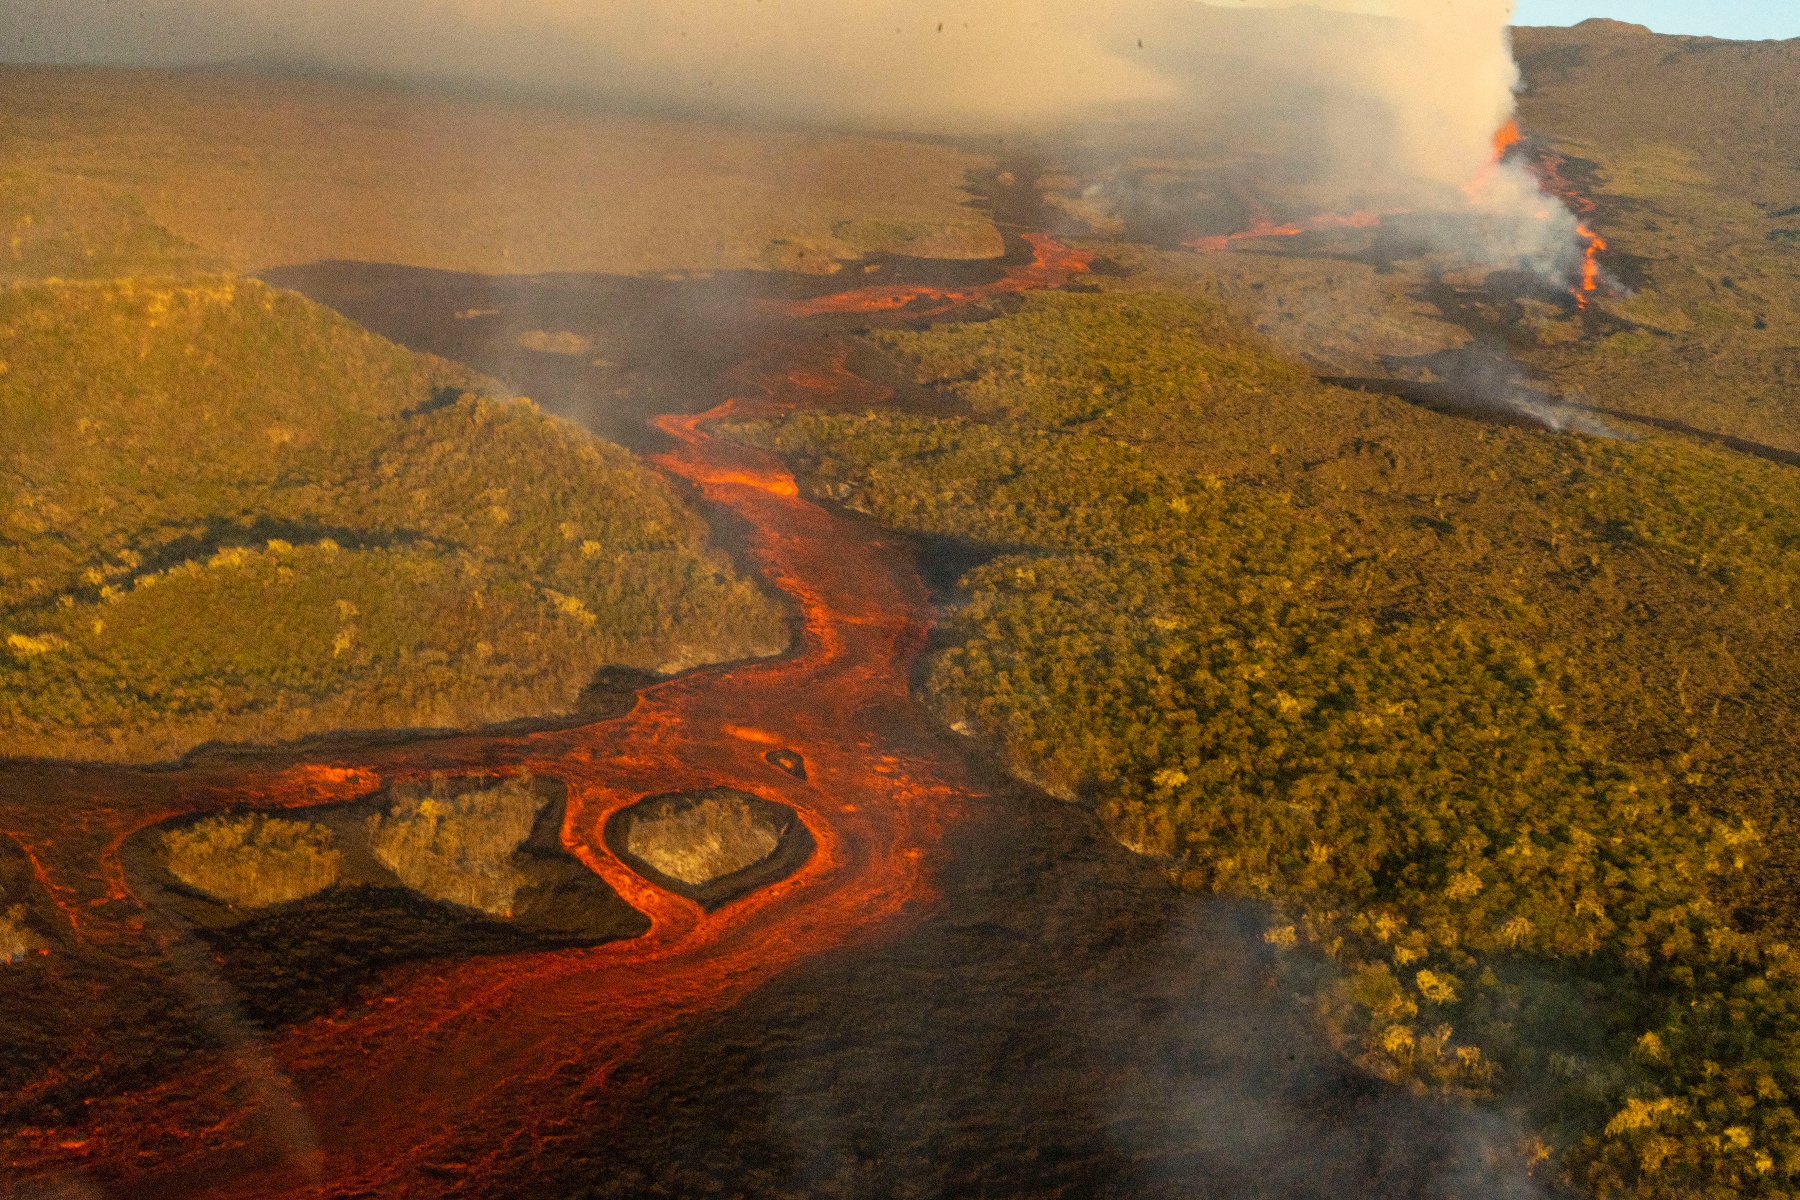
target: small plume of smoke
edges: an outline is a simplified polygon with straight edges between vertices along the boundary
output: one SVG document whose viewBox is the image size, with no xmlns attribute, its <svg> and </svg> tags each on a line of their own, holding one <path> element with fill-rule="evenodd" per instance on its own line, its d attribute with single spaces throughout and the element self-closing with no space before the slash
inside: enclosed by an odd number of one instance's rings
<svg viewBox="0 0 1800 1200">
<path fill-rule="evenodd" d="M 1597 415 L 1578 407 L 1545 399 L 1529 393 L 1520 392 L 1513 395 L 1513 405 L 1518 411 L 1554 431 L 1571 431 L 1614 440 L 1632 440 Z"/>
<path fill-rule="evenodd" d="M 968 900 L 951 896 L 951 914 L 903 940 L 890 959 L 869 957 L 830 982 L 828 1014 L 748 1071 L 781 1151 L 757 1157 L 792 1164 L 782 1190 L 808 1195 L 1086 1195 L 1157 1200 L 1305 1200 L 1382 1196 L 1437 1200 L 1545 1200 L 1519 1151 L 1525 1132 L 1501 1114 L 1422 1095 L 1363 1076 L 1319 1033 L 1314 1015 L 1277 981 L 1277 952 L 1263 939 L 1268 913 L 1252 903 L 1184 896 L 1145 925 L 1111 907 L 1125 896 L 1078 859 L 1049 885 L 1014 894 L 1012 876 L 999 870 L 1005 913 L 959 910 Z M 716 1146 L 755 1143 L 711 1136 L 690 1140 L 684 1154 L 723 1163 L 733 1185 L 744 1175 Z M 1302 992 L 1326 986 L 1336 968 L 1311 958 L 1291 967 Z M 745 1095 L 733 1108 L 750 1112 L 755 1101 Z M 782 1029 L 779 1008 L 764 1018 Z"/>
<path fill-rule="evenodd" d="M 1553 397 L 1528 385 L 1516 363 L 1502 352 L 1476 347 L 1442 356 L 1437 364 L 1445 381 L 1442 387 L 1443 406 L 1478 416 L 1518 417 L 1556 432 L 1575 432 L 1615 440 L 1631 440 L 1630 435 L 1618 430 L 1594 412 L 1578 404 Z"/>
<path fill-rule="evenodd" d="M 1203 989 L 1176 975 L 1133 990 L 1129 997 L 1104 992 L 1091 1000 L 1114 1028 L 1113 1037 L 1136 1047 L 1138 1068 L 1113 1095 L 1116 1108 L 1108 1127 L 1131 1159 L 1175 1171 L 1154 1194 L 1292 1197 L 1403 1195 L 1429 1200 L 1546 1200 L 1518 1150 L 1525 1140 L 1521 1127 L 1492 1109 L 1426 1101 L 1401 1089 L 1356 1081 L 1274 987 L 1275 954 L 1259 937 L 1266 917 L 1251 906 L 1215 900 L 1189 910 L 1185 924 L 1170 935 L 1187 941 L 1189 955 L 1209 965 Z M 1289 964 L 1304 991 L 1324 987 L 1335 968 L 1323 961 Z"/>
</svg>

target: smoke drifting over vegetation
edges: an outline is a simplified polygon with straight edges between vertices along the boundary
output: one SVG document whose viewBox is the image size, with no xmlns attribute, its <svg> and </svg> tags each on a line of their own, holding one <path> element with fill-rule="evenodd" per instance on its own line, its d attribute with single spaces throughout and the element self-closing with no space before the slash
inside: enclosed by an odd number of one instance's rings
<svg viewBox="0 0 1800 1200">
<path fill-rule="evenodd" d="M 1207 151 L 1279 165 L 1284 185 L 1308 187 L 1331 207 L 1446 212 L 1464 218 L 1442 232 L 1446 245 L 1498 266 L 1525 258 L 1539 271 L 1566 270 L 1575 223 L 1522 169 L 1495 164 L 1495 136 L 1511 115 L 1516 74 L 1506 29 L 1511 0 L 1329 0 L 1321 6 L 1285 8 L 1278 1 L 1228 7 L 1187 0 L 1133 0 L 1103 5 L 1074 0 L 951 0 L 925 7 L 906 0 L 683 0 L 540 0 L 505 7 L 471 0 L 327 0 L 298 7 L 259 0 L 170 0 L 125 19 L 101 0 L 35 0 L 13 18 L 15 55 L 49 59 L 202 61 L 260 59 L 364 75 L 564 94 L 640 106 L 937 134 L 1029 133 L 1092 141 L 1098 128 L 1158 151 Z"/>
</svg>

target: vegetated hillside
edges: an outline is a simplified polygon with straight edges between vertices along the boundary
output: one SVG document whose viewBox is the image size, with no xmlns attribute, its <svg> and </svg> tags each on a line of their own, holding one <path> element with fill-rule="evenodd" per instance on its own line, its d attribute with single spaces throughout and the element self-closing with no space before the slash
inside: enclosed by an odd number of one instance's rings
<svg viewBox="0 0 1800 1200">
<path fill-rule="evenodd" d="M 1667 437 L 1632 443 L 1489 426 L 1319 384 L 1211 304 L 1174 292 L 1113 287 L 1101 295 L 1036 295 L 1016 316 L 881 338 L 970 409 L 961 419 L 871 411 L 740 427 L 797 459 L 810 489 L 902 529 L 973 539 L 1001 555 L 968 575 L 925 682 L 928 699 L 952 727 L 993 740 L 1014 770 L 1065 796 L 1091 798 L 1126 844 L 1166 858 L 1185 885 L 1268 898 L 1280 913 L 1269 939 L 1326 952 L 1343 968 L 1318 1003 L 1361 1060 L 1380 1074 L 1519 1104 L 1568 1179 L 1608 1196 L 1786 1195 L 1800 1170 L 1800 991 L 1791 954 L 1797 865 L 1789 789 L 1800 763 L 1800 675 L 1794 656 L 1800 478 L 1775 464 Z"/>
<path fill-rule="evenodd" d="M 156 221 L 193 242 L 218 250 L 232 268 L 246 270 L 339 259 L 495 274 L 701 270 L 768 267 L 818 271 L 873 250 L 956 259 L 1001 254 L 1000 238 L 986 215 L 966 206 L 965 172 L 982 161 L 961 151 L 907 140 L 746 128 L 354 84 L 203 71 L 175 72 L 0 66 L 0 170 L 34 170 L 58 177 L 98 177 L 137 197 Z"/>
<path fill-rule="evenodd" d="M 1521 123 L 1526 133 L 1567 158 L 1560 174 L 1595 207 L 1586 219 L 1610 244 L 1604 261 L 1622 290 L 1610 289 L 1598 299 L 1589 338 L 1574 341 L 1561 332 L 1526 357 L 1566 386 L 1579 387 L 1597 404 L 1721 431 L 1791 451 L 1800 450 L 1800 123 L 1800 41 L 1748 43 L 1660 35 L 1618 22 L 1590 21 L 1569 29 L 1519 29 L 1514 39 L 1527 87 L 1521 98 Z"/>
<path fill-rule="evenodd" d="M 1789 455 L 1800 452 L 1800 120 L 1800 42 L 1742 43 L 1658 35 L 1618 22 L 1591 21 L 1570 29 L 1518 29 L 1514 35 L 1525 81 L 1518 117 L 1528 140 L 1515 150 L 1605 243 L 1601 285 L 1580 311 L 1564 280 L 1537 278 L 1516 270 L 1470 269 L 1414 216 L 1391 214 L 1376 227 L 1327 229 L 1296 237 L 1247 238 L 1199 255 L 1177 248 L 1185 240 L 1240 231 L 1252 224 L 1247 196 L 1276 221 L 1300 221 L 1343 204 L 1290 184 L 1278 151 L 1269 150 L 1250 172 L 1207 158 L 1086 157 L 1041 177 L 1053 217 L 1065 227 L 1108 238 L 1108 256 L 1226 300 L 1293 355 L 1325 374 L 1416 378 L 1454 376 L 1470 356 L 1511 356 L 1551 389 L 1591 406 L 1756 442 Z"/>
<path fill-rule="evenodd" d="M 27 172 L 0 172 L 0 284 L 35 278 L 106 278 L 135 274 L 159 276 L 220 269 L 220 259 L 173 235 L 153 221 L 136 202 L 93 181 L 73 178 L 55 179 Z"/>
<path fill-rule="evenodd" d="M 492 397 L 465 370 L 400 349 L 299 296 L 231 275 L 16 281 L 0 300 L 0 754 L 154 761 L 208 740 L 274 741 L 332 729 L 455 726 L 567 711 L 603 664 L 669 672 L 712 661 L 779 652 L 787 640 L 781 609 L 707 545 L 706 527 L 659 478 L 621 451 L 517 400 Z M 115 220 L 97 227 L 62 218 L 95 205 L 53 190 L 59 202 L 46 207 L 0 192 L 14 227 L 49 235 L 15 242 L 15 266 L 92 263 L 110 273 L 141 246 L 157 266 L 186 257 L 175 238 L 143 232 L 129 207 L 97 206 Z"/>
<path fill-rule="evenodd" d="M 1641 26 L 1595 18 L 1571 27 L 1527 27 L 1513 30 L 1515 53 L 1525 80 L 1522 108 L 1531 126 L 1561 140 L 1623 150 L 1657 143 L 1680 147 L 1700 161 L 1723 193 L 1772 205 L 1790 195 L 1800 147 L 1800 128 L 1792 118 L 1800 101 L 1800 40 L 1749 42 L 1654 33 Z"/>
</svg>

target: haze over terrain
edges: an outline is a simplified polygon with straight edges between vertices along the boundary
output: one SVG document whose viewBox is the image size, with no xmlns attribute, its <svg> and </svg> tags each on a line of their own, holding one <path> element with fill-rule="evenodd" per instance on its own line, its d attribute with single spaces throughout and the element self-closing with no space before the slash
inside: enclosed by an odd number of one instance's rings
<svg viewBox="0 0 1800 1200">
<path fill-rule="evenodd" d="M 1166 4 L 946 7 L 943 33 L 882 4 L 649 9 L 678 43 L 608 49 L 647 10 L 418 7 L 35 10 L 44 47 L 261 57 L 282 69 L 0 68 L 0 715 L 18 753 L 164 761 L 206 739 L 559 717 L 565 725 L 396 742 L 205 751 L 175 770 L 104 771 L 10 759 L 0 771 L 0 1148 L 51 1172 L 243 1168 L 183 1074 L 242 1020 L 143 947 L 167 931 L 118 890 L 184 895 L 218 963 L 322 1120 L 382 1167 L 437 1181 L 450 1154 L 418 1150 L 393 1130 L 438 1139 L 554 1130 L 580 1170 L 552 1195 L 676 1194 L 793 1183 L 782 1154 L 847 1195 L 941 1177 L 1152 1188 L 1184 1154 L 1230 1169 L 1210 1179 L 1272 1178 L 1212 1113 L 1282 1113 L 1263 1149 L 1301 1144 L 1344 1096 L 1426 1098 L 1513 1189 L 1635 1199 L 1788 1200 L 1800 1184 L 1800 46 L 1662 36 L 1614 21 L 1512 32 L 1500 3 L 1233 11 Z M 607 970 L 546 953 L 482 965 L 456 939 L 507 956 L 510 889 L 452 912 L 329 883 L 430 876 L 462 836 L 464 871 L 505 883 L 533 832 L 555 854 L 607 824 L 605 806 L 715 771 L 746 794 L 807 797 L 825 856 L 739 908 L 683 909 L 590 839 L 582 867 L 613 870 L 591 937 L 659 932 Z M 666 975 L 610 985 L 670 946 L 702 972 L 721 928 L 748 970 L 796 954 L 745 1012 L 684 1042 L 683 1081 L 618 1128 L 570 1128 L 613 1020 L 663 1000 Z M 1183 993 L 1208 956 L 1177 943 L 1128 965 L 1155 922 L 1097 920 L 1226 897 L 1247 1033 Z M 958 888 L 913 892 L 968 807 L 1002 809 L 1034 837 L 993 837 Z M 553 776 L 542 792 L 370 790 L 426 763 Z M 602 668 L 684 675 L 609 725 L 584 706 Z M 1161 1084 L 1127 1104 L 1129 1155 L 1107 1145 L 1116 1097 L 1163 1079 L 1207 1078 L 1208 1049 L 1227 1037 L 1246 1058 L 1171 1106 Z M 290 895 L 238 926 L 215 899 L 285 855 Z M 358 1094 L 412 1098 L 417 1063 L 448 1062 L 438 1109 L 341 1100 L 348 1061 Z M 855 922 L 942 903 L 938 925 L 896 949 Z M 1326 1050 L 1280 1078 L 1306 1085 L 1271 1106 L 1265 1067 L 1294 1061 L 1275 1011 Z M 957 755 L 996 764 L 1034 790 L 962 797 Z M 967 1025 L 942 1069 L 915 1069 L 951 993 Z M 441 1000 L 456 1016 L 407 1059 L 408 1017 Z M 1065 858 L 1112 876 L 1127 849 L 1144 890 L 1093 890 Z M 187 825 L 202 804 L 316 807 Z M 1059 1024 L 1073 976 L 1109 1019 Z M 746 522 L 789 558 L 727 556 Z M 463 1064 L 542 1063 L 527 1087 Z M 1317 1150 L 1346 1179 L 1369 1167 L 1353 1151 Z M 984 22 L 1019 21 L 1038 41 L 1000 39 Z"/>
<path fill-rule="evenodd" d="M 958 0 L 927 11 L 897 0 L 730 0 L 726 3 L 580 3 L 552 0 L 504 8 L 415 0 L 294 6 L 216 0 L 129 10 L 96 3 L 15 11 L 17 56 L 62 61 L 181 63 L 248 59 L 392 80 L 447 82 L 603 100 L 672 113 L 702 113 L 931 134 L 1022 132 L 1079 138 L 1105 128 L 1151 128 L 1169 150 L 1198 144 L 1272 150 L 1337 209 L 1423 208 L 1476 214 L 1480 223 L 1441 230 L 1442 238 L 1492 266 L 1525 254 L 1544 272 L 1570 270 L 1574 224 L 1512 164 L 1493 164 L 1492 141 L 1510 115 L 1516 74 L 1506 44 L 1507 1 L 1356 0 L 1317 8 L 1214 7 L 1187 0 L 1138 0 L 1103 7 L 1077 1 Z"/>
</svg>

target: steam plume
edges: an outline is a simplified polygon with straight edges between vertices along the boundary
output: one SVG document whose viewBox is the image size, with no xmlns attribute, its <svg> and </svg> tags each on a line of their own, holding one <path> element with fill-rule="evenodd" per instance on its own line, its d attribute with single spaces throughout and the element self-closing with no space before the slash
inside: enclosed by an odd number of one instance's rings
<svg viewBox="0 0 1800 1200">
<path fill-rule="evenodd" d="M 549 91 L 653 107 L 925 133 L 1093 131 L 1097 126 L 1161 126 L 1221 146 L 1254 148 L 1302 166 L 1308 181 L 1393 207 L 1464 214 L 1455 238 L 1472 257 L 1499 265 L 1525 257 L 1542 271 L 1569 270 L 1574 222 L 1522 170 L 1494 163 L 1493 136 L 1510 117 L 1517 74 L 1506 36 L 1512 0 L 1329 0 L 1301 7 L 1278 0 L 674 0 L 152 0 L 126 9 L 107 0 L 15 0 L 13 54 L 41 58 L 197 60 L 267 56 L 361 74 Z"/>
</svg>

